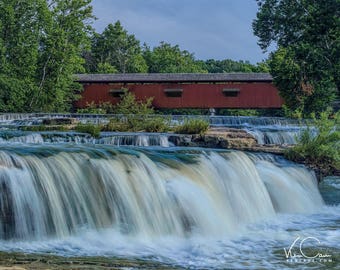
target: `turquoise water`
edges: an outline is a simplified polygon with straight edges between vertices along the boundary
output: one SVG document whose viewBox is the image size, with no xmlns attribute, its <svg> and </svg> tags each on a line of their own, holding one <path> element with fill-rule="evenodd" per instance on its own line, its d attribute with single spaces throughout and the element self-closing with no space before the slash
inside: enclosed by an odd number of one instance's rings
<svg viewBox="0 0 340 270">
<path fill-rule="evenodd" d="M 50 254 L 64 256 L 99 256 L 111 258 L 140 259 L 162 263 L 173 266 L 196 269 L 338 269 L 340 245 L 340 178 L 327 178 L 318 187 L 315 177 L 305 169 L 275 156 L 249 154 L 237 151 L 222 151 L 195 148 L 127 147 L 115 147 L 102 145 L 44 144 L 4 144 L 0 151 L 0 218 L 0 251 L 7 251 Z M 287 257 L 284 249 L 288 250 L 296 239 L 291 255 Z M 301 257 L 300 245 L 302 241 L 302 253 L 308 257 Z"/>
</svg>

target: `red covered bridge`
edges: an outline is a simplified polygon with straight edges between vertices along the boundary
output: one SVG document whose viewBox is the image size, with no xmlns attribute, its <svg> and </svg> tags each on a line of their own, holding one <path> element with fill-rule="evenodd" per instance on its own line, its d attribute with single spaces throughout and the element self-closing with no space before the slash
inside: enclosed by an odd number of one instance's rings
<svg viewBox="0 0 340 270">
<path fill-rule="evenodd" d="M 154 73 L 152 74 L 82 74 L 76 75 L 76 81 L 84 85 L 84 89 L 81 99 L 75 103 L 77 108 L 82 108 L 92 102 L 99 104 L 105 102 L 117 103 L 124 91 L 128 91 L 134 94 L 138 100 L 144 100 L 150 97 L 154 97 L 152 105 L 156 108 L 281 108 L 283 101 L 276 88 L 272 83 L 272 78 L 270 74 L 262 73 L 230 73 L 196 74 L 160 74 Z"/>
</svg>

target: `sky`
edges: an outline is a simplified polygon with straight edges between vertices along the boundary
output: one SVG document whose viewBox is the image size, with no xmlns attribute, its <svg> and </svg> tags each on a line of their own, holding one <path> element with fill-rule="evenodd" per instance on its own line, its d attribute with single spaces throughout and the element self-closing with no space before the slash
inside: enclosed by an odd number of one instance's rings
<svg viewBox="0 0 340 270">
<path fill-rule="evenodd" d="M 134 34 L 141 44 L 145 43 L 152 47 L 157 46 L 162 40 L 173 45 L 178 44 L 182 50 L 186 50 L 194 54 L 196 59 L 217 59 L 248 60 L 254 64 L 261 61 L 267 57 L 261 50 L 257 44 L 257 38 L 253 34 L 251 25 L 253 20 L 256 16 L 257 8 L 256 0 L 93 0 L 92 3 L 94 10 L 94 14 L 97 18 L 93 25 L 97 32 L 101 33 L 108 24 L 120 20 L 123 26 L 130 34 Z"/>
</svg>

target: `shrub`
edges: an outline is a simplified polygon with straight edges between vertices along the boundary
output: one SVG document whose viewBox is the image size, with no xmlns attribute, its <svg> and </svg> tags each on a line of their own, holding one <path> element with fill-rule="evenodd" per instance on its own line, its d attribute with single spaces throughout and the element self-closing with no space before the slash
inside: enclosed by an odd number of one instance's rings
<svg viewBox="0 0 340 270">
<path fill-rule="evenodd" d="M 75 128 L 75 130 L 78 132 L 91 134 L 90 135 L 93 137 L 98 138 L 100 136 L 100 132 L 102 128 L 100 125 L 88 124 L 78 124 Z"/>
<path fill-rule="evenodd" d="M 203 134 L 207 131 L 209 127 L 209 123 L 207 121 L 200 119 L 189 119 L 191 120 L 187 120 L 181 125 L 176 127 L 174 131 L 175 133 L 182 134 Z"/>
<path fill-rule="evenodd" d="M 147 132 L 165 132 L 169 131 L 169 122 L 165 119 L 161 117 L 154 117 L 156 118 L 151 118 L 144 120 L 146 121 L 141 122 L 141 126 L 144 131 Z"/>
<path fill-rule="evenodd" d="M 221 109 L 218 111 L 220 115 L 233 116 L 259 116 L 260 114 L 260 112 L 258 110 L 254 109 Z"/>
<path fill-rule="evenodd" d="M 340 170 L 340 130 L 339 126 L 340 122 L 340 111 L 331 118 L 329 113 L 320 113 L 320 119 L 313 119 L 312 124 L 317 131 L 317 135 L 313 132 L 311 126 L 304 130 L 298 139 L 298 144 L 284 152 L 287 159 L 314 165 L 322 170 L 330 173 L 335 170 Z"/>
<path fill-rule="evenodd" d="M 130 131 L 130 127 L 129 126 L 126 122 L 126 121 L 115 119 L 110 119 L 109 123 L 103 126 L 102 130 L 104 131 L 108 131 L 125 132 Z"/>
<path fill-rule="evenodd" d="M 77 113 L 97 114 L 102 114 L 113 113 L 114 111 L 114 105 L 109 102 L 105 102 L 98 104 L 96 104 L 92 101 L 91 103 L 87 103 L 85 108 L 79 109 L 78 108 Z"/>
<path fill-rule="evenodd" d="M 141 101 L 137 101 L 134 94 L 130 92 L 127 92 L 121 96 L 121 100 L 120 101 L 114 108 L 114 113 L 119 114 L 130 115 L 128 114 L 141 115 L 152 114 L 154 113 L 154 109 L 152 107 L 152 102 L 153 98 L 148 98 L 145 102 Z"/>
<path fill-rule="evenodd" d="M 103 131 L 131 132 L 141 131 L 150 132 L 167 132 L 169 129 L 169 124 L 167 120 L 161 117 L 152 117 L 152 118 L 145 116 L 144 117 L 132 115 L 122 117 L 121 119 L 110 119 L 109 123 L 103 127 Z"/>
</svg>

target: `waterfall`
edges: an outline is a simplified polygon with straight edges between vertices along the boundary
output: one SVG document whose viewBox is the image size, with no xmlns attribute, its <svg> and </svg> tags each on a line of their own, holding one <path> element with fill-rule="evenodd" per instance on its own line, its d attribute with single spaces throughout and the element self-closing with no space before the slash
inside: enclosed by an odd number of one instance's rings
<svg viewBox="0 0 340 270">
<path fill-rule="evenodd" d="M 6 131 L 4 132 L 0 132 L 0 144 L 16 143 L 33 144 L 59 144 L 64 143 L 87 144 L 99 144 L 103 145 L 126 146 L 138 146 L 142 147 L 153 146 L 169 147 L 174 145 L 169 140 L 169 134 L 155 133 L 124 133 L 106 132 L 102 132 L 100 138 L 95 138 L 89 135 L 75 132 L 38 132 L 32 133 L 30 132 Z"/>
<path fill-rule="evenodd" d="M 166 117 L 171 117 L 171 124 L 175 126 L 182 123 L 187 119 L 204 119 L 209 122 L 211 127 L 227 127 L 243 129 L 254 136 L 259 144 L 295 144 L 301 130 L 306 127 L 307 120 L 300 120 L 275 117 L 227 116 L 216 116 L 175 115 Z M 95 124 L 107 124 L 110 118 L 119 119 L 123 116 L 119 115 L 109 114 L 53 114 L 33 113 L 31 114 L 0 114 L 0 127 L 11 128 L 17 128 L 22 126 L 41 125 L 45 119 L 68 118 L 76 119 L 79 122 L 84 124 L 88 123 Z M 88 142 L 83 138 L 74 138 L 63 139 L 67 142 L 86 143 L 93 143 L 94 142 L 102 144 L 123 145 L 148 146 L 160 145 L 165 146 L 167 141 L 162 137 L 162 142 L 157 142 L 152 138 L 141 137 L 135 138 L 114 137 L 110 140 L 108 138 L 96 141 L 92 139 Z M 61 143 L 63 138 L 57 137 L 54 139 Z M 49 142 L 54 142 L 50 136 Z M 156 117 L 162 117 L 160 114 Z"/>
<path fill-rule="evenodd" d="M 291 126 L 293 125 L 298 126 L 302 124 L 303 124 L 301 120 L 291 119 L 280 117 L 264 117 L 244 116 L 211 116 L 213 117 L 209 117 L 210 124 L 213 126 L 229 126 L 233 127 L 240 126 L 281 126 Z"/>
<path fill-rule="evenodd" d="M 193 150 L 172 151 L 136 150 L 101 146 L 91 147 L 76 146 L 65 148 L 61 146 L 31 146 L 23 148 L 12 144 L 0 150 L 0 239 L 43 239 L 47 237 L 60 238 L 74 234 L 83 229 L 97 230 L 111 228 L 122 234 L 150 238 L 169 235 L 179 237 L 186 237 L 196 233 L 202 236 L 228 236 L 238 231 L 243 224 L 248 224 L 281 213 L 312 212 L 324 204 L 318 191 L 315 177 L 304 168 L 275 162 L 269 159 L 261 158 L 257 159 L 242 152 L 220 152 Z"/>
<path fill-rule="evenodd" d="M 254 136 L 257 141 L 257 143 L 261 145 L 270 144 L 282 145 L 285 144 L 295 144 L 297 143 L 297 139 L 301 133 L 301 129 L 289 130 L 291 129 L 284 130 L 280 129 L 274 130 L 267 130 L 255 129 L 257 128 L 249 129 L 249 128 L 245 130 L 250 134 Z"/>
</svg>

